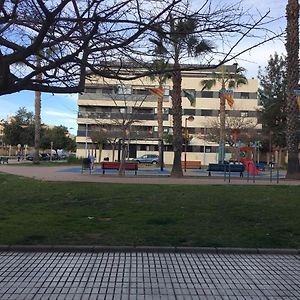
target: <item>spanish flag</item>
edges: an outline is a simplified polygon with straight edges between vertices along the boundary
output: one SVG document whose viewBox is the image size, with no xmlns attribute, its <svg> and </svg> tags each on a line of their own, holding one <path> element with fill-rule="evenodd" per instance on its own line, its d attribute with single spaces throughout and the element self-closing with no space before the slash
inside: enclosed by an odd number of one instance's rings
<svg viewBox="0 0 300 300">
<path fill-rule="evenodd" d="M 233 107 L 234 103 L 233 94 L 233 90 L 220 90 L 220 93 L 223 94 L 224 99 L 225 99 L 230 107 L 231 108 Z"/>
<path fill-rule="evenodd" d="M 164 95 L 164 89 L 162 88 L 149 88 L 149 91 L 154 95 L 155 95 L 159 97 L 163 97 Z"/>
</svg>

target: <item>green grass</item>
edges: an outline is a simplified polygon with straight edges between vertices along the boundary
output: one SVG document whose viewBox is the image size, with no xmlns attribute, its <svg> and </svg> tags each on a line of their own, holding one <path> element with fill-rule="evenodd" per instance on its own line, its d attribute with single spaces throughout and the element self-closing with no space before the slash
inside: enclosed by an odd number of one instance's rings
<svg viewBox="0 0 300 300">
<path fill-rule="evenodd" d="M 300 248 L 300 186 L 253 186 L 219 185 L 201 186 L 132 185 L 66 182 L 44 182 L 0 173 L 0 244 L 36 244 L 107 245 L 180 246 L 253 247 Z"/>
</svg>

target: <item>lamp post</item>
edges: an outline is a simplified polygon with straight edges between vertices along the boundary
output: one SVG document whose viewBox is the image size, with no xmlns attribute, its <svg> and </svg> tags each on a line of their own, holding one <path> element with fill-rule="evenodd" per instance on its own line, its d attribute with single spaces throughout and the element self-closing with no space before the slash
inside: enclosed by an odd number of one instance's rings
<svg viewBox="0 0 300 300">
<path fill-rule="evenodd" d="M 88 125 L 86 122 L 85 127 L 85 156 L 87 159 L 88 155 L 88 149 L 87 145 L 88 133 Z"/>
<path fill-rule="evenodd" d="M 187 162 L 186 155 L 187 151 L 188 135 L 187 123 L 188 121 L 192 122 L 194 120 L 194 116 L 190 116 L 186 118 L 185 119 L 185 148 L 184 163 L 184 170 L 186 173 L 186 160 Z"/>
<path fill-rule="evenodd" d="M 52 161 L 52 160 L 53 156 L 52 158 L 53 152 L 52 154 L 53 150 L 53 141 L 51 141 L 50 144 L 51 148 L 50 157 L 50 161 Z"/>
</svg>

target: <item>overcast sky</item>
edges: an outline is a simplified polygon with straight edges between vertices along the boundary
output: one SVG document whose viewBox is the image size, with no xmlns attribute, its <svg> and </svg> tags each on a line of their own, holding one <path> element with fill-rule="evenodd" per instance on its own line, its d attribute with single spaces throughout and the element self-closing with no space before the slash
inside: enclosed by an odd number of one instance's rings
<svg viewBox="0 0 300 300">
<path fill-rule="evenodd" d="M 64 125 L 75 135 L 77 127 L 76 121 L 77 113 L 77 95 L 55 95 L 42 93 L 42 122 L 47 124 L 58 125 Z M 275 51 L 280 54 L 285 53 L 284 41 L 277 40 L 266 44 L 250 51 L 242 55 L 238 61 L 239 65 L 240 65 L 247 69 L 247 78 L 256 77 L 259 66 L 265 66 L 269 58 Z M 244 7 L 251 9 L 254 14 L 258 14 L 258 11 L 263 14 L 270 9 L 270 18 L 278 18 L 280 19 L 273 23 L 271 29 L 277 32 L 286 28 L 285 11 L 287 0 L 248 0 L 244 2 Z M 34 111 L 34 92 L 21 92 L 16 94 L 1 96 L 0 99 L 0 119 L 6 120 L 8 116 L 14 115 L 18 108 L 24 106 L 29 111 Z M 224 3 L 233 3 L 229 0 L 212 0 L 212 1 L 221 5 Z M 250 40 L 243 42 L 242 47 L 246 47 L 251 44 Z M 192 0 L 194 5 L 202 1 L 200 0 Z"/>
</svg>

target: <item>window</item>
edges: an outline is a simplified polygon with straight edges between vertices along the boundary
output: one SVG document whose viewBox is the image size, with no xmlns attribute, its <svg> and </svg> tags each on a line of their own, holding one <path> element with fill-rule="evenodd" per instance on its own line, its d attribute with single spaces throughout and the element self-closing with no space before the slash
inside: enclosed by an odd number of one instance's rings
<svg viewBox="0 0 300 300">
<path fill-rule="evenodd" d="M 109 94 L 107 95 L 112 94 L 113 94 L 113 88 L 111 87 L 104 87 L 101 89 L 103 95 L 104 94 Z"/>
<path fill-rule="evenodd" d="M 250 97 L 250 93 L 248 92 L 241 92 L 241 99 L 249 99 Z"/>
<path fill-rule="evenodd" d="M 97 89 L 96 91 L 96 88 L 86 88 L 85 91 L 87 93 L 96 93 Z"/>
<path fill-rule="evenodd" d="M 249 115 L 248 111 L 241 111 L 241 117 L 248 117 Z"/>
<path fill-rule="evenodd" d="M 132 93 L 131 89 L 131 85 L 127 85 L 121 84 L 119 85 L 117 85 L 117 94 L 122 95 L 130 95 Z"/>
<path fill-rule="evenodd" d="M 201 93 L 201 97 L 204 98 L 213 98 L 213 91 L 202 91 Z"/>
<path fill-rule="evenodd" d="M 147 89 L 143 88 L 135 88 L 132 90 L 132 94 L 141 95 L 149 95 L 150 93 L 151 92 Z"/>
<path fill-rule="evenodd" d="M 183 115 L 195 115 L 195 111 L 197 110 L 194 109 L 184 109 L 183 111 Z"/>
<path fill-rule="evenodd" d="M 201 115 L 204 116 L 212 116 L 213 114 L 213 110 L 201 110 Z"/>
</svg>

